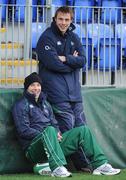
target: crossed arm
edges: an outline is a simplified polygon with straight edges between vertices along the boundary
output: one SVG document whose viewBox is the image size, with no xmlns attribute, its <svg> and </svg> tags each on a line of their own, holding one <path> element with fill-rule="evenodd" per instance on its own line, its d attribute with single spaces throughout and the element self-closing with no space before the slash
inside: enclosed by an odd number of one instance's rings
<svg viewBox="0 0 126 180">
<path fill-rule="evenodd" d="M 66 57 L 64 56 L 58 56 L 60 61 L 62 62 L 66 62 Z M 77 57 L 78 56 L 78 52 L 75 50 L 73 54 L 74 57 Z"/>
<path fill-rule="evenodd" d="M 75 50 L 73 54 L 68 54 L 61 56 L 59 56 L 56 49 L 55 44 L 55 43 L 51 41 L 53 40 L 47 37 L 42 37 L 39 41 L 37 47 L 37 52 L 39 61 L 48 69 L 52 71 L 63 73 L 68 73 L 74 71 L 76 69 L 84 67 L 84 65 L 86 62 L 86 60 L 84 52 L 83 47 L 78 39 L 77 44 L 77 50 Z M 48 47 L 48 49 L 45 48 Z"/>
</svg>

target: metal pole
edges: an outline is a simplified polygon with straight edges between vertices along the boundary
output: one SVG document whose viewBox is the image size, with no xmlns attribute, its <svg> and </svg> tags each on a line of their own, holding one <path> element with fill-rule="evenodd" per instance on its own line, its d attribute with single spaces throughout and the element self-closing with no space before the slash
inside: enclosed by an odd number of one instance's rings
<svg viewBox="0 0 126 180">
<path fill-rule="evenodd" d="M 51 9 L 53 9 L 52 4 L 52 0 L 46 0 L 47 14 L 46 12 L 47 15 L 46 20 L 47 18 L 47 23 L 46 21 L 47 27 L 50 26 L 52 19 L 53 14 L 53 10 Z"/>
<path fill-rule="evenodd" d="M 28 0 L 26 1 L 25 14 L 25 35 L 24 50 L 24 59 L 27 60 L 28 60 L 30 55 L 30 51 L 31 37 L 31 30 L 32 16 L 32 0 Z"/>
</svg>

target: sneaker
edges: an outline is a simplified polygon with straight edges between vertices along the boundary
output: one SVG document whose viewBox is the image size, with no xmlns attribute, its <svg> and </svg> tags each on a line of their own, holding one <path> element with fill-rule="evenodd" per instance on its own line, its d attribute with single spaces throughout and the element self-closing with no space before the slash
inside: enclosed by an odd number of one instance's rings
<svg viewBox="0 0 126 180">
<path fill-rule="evenodd" d="M 115 175 L 120 173 L 120 169 L 114 169 L 110 164 L 106 163 L 102 165 L 95 169 L 93 172 L 94 175 Z"/>
<path fill-rule="evenodd" d="M 52 176 L 61 177 L 70 177 L 73 175 L 63 166 L 59 166 L 61 167 L 57 167 L 54 171 L 53 169 Z"/>
<path fill-rule="evenodd" d="M 51 177 L 51 172 L 52 174 L 50 167 L 49 168 L 49 163 L 40 163 L 42 164 L 37 163 L 33 168 L 33 170 L 35 174 L 44 175 L 50 175 Z"/>
</svg>

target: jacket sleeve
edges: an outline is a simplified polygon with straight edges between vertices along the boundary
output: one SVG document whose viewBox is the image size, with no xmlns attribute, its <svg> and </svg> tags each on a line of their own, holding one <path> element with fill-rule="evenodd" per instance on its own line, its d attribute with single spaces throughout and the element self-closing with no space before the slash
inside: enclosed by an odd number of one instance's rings
<svg viewBox="0 0 126 180">
<path fill-rule="evenodd" d="M 16 129 L 19 137 L 21 137 L 25 139 L 31 140 L 35 137 L 40 133 L 39 131 L 30 127 L 30 123 L 28 110 L 26 106 L 27 105 L 20 104 L 19 103 L 15 104 L 15 105 L 12 112 L 14 121 L 15 123 Z"/>
<path fill-rule="evenodd" d="M 41 62 L 44 66 L 46 68 L 50 70 L 56 72 L 65 73 L 69 72 L 68 73 L 74 70 L 73 68 L 66 64 L 65 64 L 59 60 L 59 59 L 55 46 L 54 42 L 48 37 L 44 37 L 44 35 L 42 35 L 39 40 L 37 44 L 36 52 L 37 52 L 39 62 Z"/>
<path fill-rule="evenodd" d="M 82 45 L 78 36 L 76 35 L 75 34 L 76 49 L 77 53 L 78 51 L 78 56 L 76 57 L 70 54 L 66 55 L 66 60 L 65 64 L 68 65 L 70 65 L 68 66 L 75 69 L 79 68 L 83 68 L 86 63 L 86 59 L 84 49 Z"/>
</svg>

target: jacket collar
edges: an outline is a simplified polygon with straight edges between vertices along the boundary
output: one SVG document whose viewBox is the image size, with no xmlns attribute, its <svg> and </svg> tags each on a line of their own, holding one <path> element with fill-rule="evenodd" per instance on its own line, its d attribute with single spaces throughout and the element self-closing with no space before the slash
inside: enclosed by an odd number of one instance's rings
<svg viewBox="0 0 126 180">
<path fill-rule="evenodd" d="M 64 37 L 65 36 L 66 36 L 70 33 L 75 29 L 75 26 L 72 22 L 70 25 L 65 34 L 63 35 L 57 26 L 54 19 L 53 18 L 53 22 L 51 24 L 52 31 L 56 34 L 57 34 Z"/>
<path fill-rule="evenodd" d="M 30 102 L 35 105 L 38 105 L 43 103 L 46 99 L 46 93 L 45 95 L 42 91 L 40 94 L 37 102 L 36 103 L 34 94 L 30 94 L 28 91 L 24 91 L 24 95 L 28 100 Z"/>
</svg>

